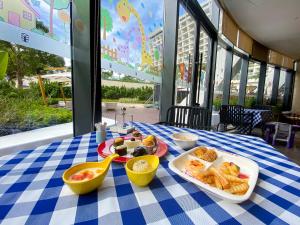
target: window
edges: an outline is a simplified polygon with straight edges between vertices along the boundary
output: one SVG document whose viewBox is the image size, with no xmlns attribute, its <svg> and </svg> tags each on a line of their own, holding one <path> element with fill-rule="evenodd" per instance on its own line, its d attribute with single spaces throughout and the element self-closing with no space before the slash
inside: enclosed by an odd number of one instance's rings
<svg viewBox="0 0 300 225">
<path fill-rule="evenodd" d="M 245 107 L 247 107 L 249 108 L 255 105 L 256 101 L 257 94 L 258 90 L 258 86 L 260 73 L 260 63 L 252 61 L 249 61 L 248 70 L 248 74 L 246 90 L 245 103 Z"/>
<path fill-rule="evenodd" d="M 131 115 L 134 121 L 151 123 L 155 123 L 159 121 L 160 86 L 161 82 L 163 43 L 164 36 L 163 27 L 163 10 L 164 2 L 160 0 L 142 1 L 125 1 L 113 1 L 101 0 L 101 78 L 102 116 L 114 120 L 118 123 L 122 123 L 121 108 L 126 107 L 126 122 L 131 121 Z M 186 24 L 185 29 L 188 30 L 188 21 L 185 20 Z M 131 12 L 126 13 L 129 7 Z M 186 31 L 185 35 L 189 35 Z"/>
<path fill-rule="evenodd" d="M 231 82 L 230 87 L 230 95 L 229 104 L 233 105 L 237 105 L 238 104 L 239 92 L 240 85 L 241 73 L 242 60 L 239 56 L 235 55 L 233 55 L 232 72 Z"/>
<path fill-rule="evenodd" d="M 10 20 L 1 21 L 1 27 L 10 26 L 10 28 L 4 36 L 0 31 L 0 50 L 8 53 L 8 61 L 9 69 L 5 68 L 5 78 L 0 80 L 0 136 L 8 135 L 50 126 L 61 124 L 61 129 L 72 134 L 72 126 L 68 123 L 72 123 L 72 94 L 70 48 L 70 1 L 65 1 L 60 5 L 63 10 L 57 9 L 50 10 L 50 3 L 45 1 L 43 7 L 39 7 L 32 1 L 26 0 L 28 7 L 32 7 L 40 16 L 40 19 L 34 28 L 26 23 L 20 21 L 32 21 L 35 15 L 29 10 L 22 10 L 19 14 L 10 11 Z M 5 3 L 10 2 L 9 7 L 16 9 L 24 9 L 24 1 L 4 1 L 0 0 L 0 8 L 8 7 Z M 35 36 L 31 41 L 29 48 L 25 42 L 27 36 Z M 48 19 L 51 13 L 55 18 L 51 23 Z M 49 33 L 51 28 L 51 35 L 43 35 Z M 19 26 L 11 26 L 10 24 L 15 24 Z M 21 36 L 20 29 L 23 29 Z"/>
<path fill-rule="evenodd" d="M 175 105 L 190 105 L 191 99 L 192 78 L 193 64 L 194 58 L 195 36 L 196 23 L 192 16 L 190 16 L 186 10 L 180 5 L 179 10 L 178 34 L 177 49 L 176 85 L 175 94 Z"/>
<path fill-rule="evenodd" d="M 198 71 L 199 69 L 197 83 L 196 102 L 199 106 L 204 107 L 206 107 L 206 102 L 208 90 L 210 75 L 210 55 L 211 43 L 211 39 L 201 26 L 200 31 L 199 49 L 198 47 L 199 54 L 199 64 Z"/>
<path fill-rule="evenodd" d="M 213 106 L 215 110 L 219 110 L 222 104 L 223 98 L 224 79 L 225 73 L 225 66 L 226 54 L 226 50 L 223 48 L 219 46 L 218 45 L 217 56 L 216 65 L 215 80 L 214 85 L 214 89 Z"/>
<path fill-rule="evenodd" d="M 32 20 L 32 14 L 26 11 L 23 11 L 23 18 L 30 21 Z"/>
<path fill-rule="evenodd" d="M 271 104 L 272 90 L 273 86 L 274 74 L 274 67 L 269 65 L 268 64 L 267 69 L 265 83 L 264 89 L 263 104 L 267 104 L 267 105 Z"/>
<path fill-rule="evenodd" d="M 203 10 L 207 16 L 211 21 L 215 27 L 217 29 L 218 29 L 219 21 L 219 12 L 220 10 L 218 5 L 215 0 L 197 0 Z"/>
<path fill-rule="evenodd" d="M 278 88 L 277 105 L 280 105 L 280 107 L 283 103 L 285 90 L 286 82 L 286 78 L 287 72 L 285 70 L 281 70 L 280 73 L 279 84 Z"/>
</svg>

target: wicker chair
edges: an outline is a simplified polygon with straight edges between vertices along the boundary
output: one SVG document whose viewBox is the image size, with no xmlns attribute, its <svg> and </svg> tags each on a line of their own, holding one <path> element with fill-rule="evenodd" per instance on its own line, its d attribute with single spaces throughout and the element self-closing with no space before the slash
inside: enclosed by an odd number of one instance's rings
<svg viewBox="0 0 300 225">
<path fill-rule="evenodd" d="M 164 122 L 160 122 L 159 124 L 171 125 L 172 126 L 187 128 L 205 130 L 210 130 L 211 127 L 208 124 L 208 122 L 209 110 L 205 108 L 200 107 L 180 106 L 173 106 L 168 109 L 167 114 L 167 120 Z"/>
</svg>

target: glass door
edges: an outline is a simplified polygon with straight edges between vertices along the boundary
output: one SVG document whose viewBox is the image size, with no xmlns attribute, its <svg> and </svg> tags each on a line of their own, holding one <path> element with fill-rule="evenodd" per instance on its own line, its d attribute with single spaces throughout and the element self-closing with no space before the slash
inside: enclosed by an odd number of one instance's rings
<svg viewBox="0 0 300 225">
<path fill-rule="evenodd" d="M 193 92 L 196 93 L 194 100 L 195 105 L 203 107 L 208 107 L 209 87 L 210 87 L 209 82 L 210 84 L 211 74 L 211 62 L 212 46 L 212 42 L 211 38 L 201 25 L 200 30 L 200 32 L 198 36 L 199 40 L 198 41 L 198 46 L 197 50 L 198 52 L 196 60 L 197 68 L 195 72 L 194 82 L 195 82 L 193 86 L 194 88 Z"/>
</svg>

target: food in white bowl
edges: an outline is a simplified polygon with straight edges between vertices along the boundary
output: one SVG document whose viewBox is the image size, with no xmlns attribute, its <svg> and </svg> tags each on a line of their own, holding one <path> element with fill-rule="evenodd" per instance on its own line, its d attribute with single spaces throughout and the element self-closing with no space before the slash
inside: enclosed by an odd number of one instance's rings
<svg viewBox="0 0 300 225">
<path fill-rule="evenodd" d="M 181 133 L 176 133 L 172 135 L 171 136 L 171 137 L 175 143 L 177 145 L 184 149 L 188 149 L 193 148 L 196 144 L 197 140 L 199 139 L 197 135 L 191 133 L 185 132 L 179 132 Z"/>
</svg>

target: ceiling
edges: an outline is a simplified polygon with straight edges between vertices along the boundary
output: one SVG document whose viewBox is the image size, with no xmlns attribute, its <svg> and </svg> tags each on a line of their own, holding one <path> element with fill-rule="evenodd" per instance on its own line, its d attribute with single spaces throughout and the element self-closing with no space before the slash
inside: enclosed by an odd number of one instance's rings
<svg viewBox="0 0 300 225">
<path fill-rule="evenodd" d="M 225 0 L 221 0 L 222 4 L 231 15 L 240 27 L 254 39 L 266 46 L 274 50 L 296 59 L 300 60 L 300 0 Z"/>
</svg>

